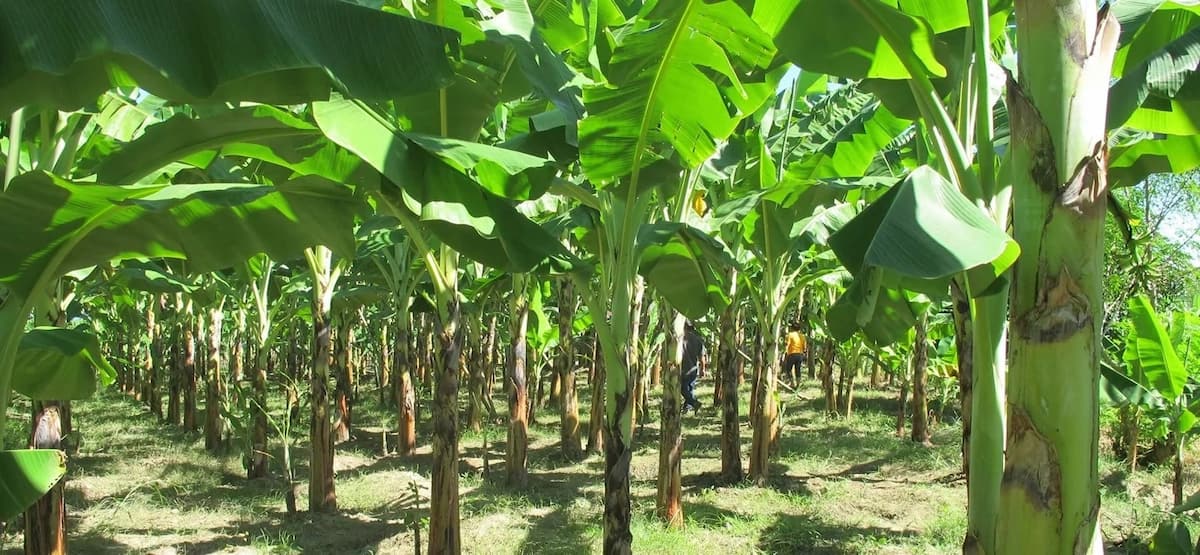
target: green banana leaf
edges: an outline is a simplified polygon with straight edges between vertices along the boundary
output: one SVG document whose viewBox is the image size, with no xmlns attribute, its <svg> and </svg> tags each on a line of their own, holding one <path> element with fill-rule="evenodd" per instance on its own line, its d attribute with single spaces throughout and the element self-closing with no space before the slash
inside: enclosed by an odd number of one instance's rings
<svg viewBox="0 0 1200 555">
<path fill-rule="evenodd" d="M 447 86 L 454 77 L 448 54 L 457 50 L 458 36 L 448 29 L 341 1 L 244 0 L 195 0 L 187 2 L 162 2 L 155 0 L 54 0 L 32 3 L 21 0 L 0 1 L 0 44 L 5 44 L 5 70 L 0 76 L 0 113 L 9 113 L 22 106 L 33 105 L 49 109 L 74 110 L 94 101 L 106 89 L 136 85 L 159 97 L 181 103 L 249 100 L 272 104 L 293 104 L 328 98 L 331 90 L 341 90 L 360 98 L 383 100 Z"/>
<path fill-rule="evenodd" d="M 17 177 L 0 197 L 0 221 L 5 222 L 6 241 L 0 242 L 0 282 L 10 287 L 13 293 L 28 299 L 41 279 L 48 279 L 68 271 L 119 259 L 156 257 L 187 258 L 189 271 L 202 272 L 231 267 L 260 252 L 282 261 L 298 255 L 305 248 L 323 243 L 344 256 L 354 255 L 353 220 L 362 205 L 345 186 L 310 175 L 275 186 L 236 184 L 115 186 L 74 183 L 37 171 Z"/>
<path fill-rule="evenodd" d="M 885 107 L 877 102 L 871 102 L 857 111 L 853 116 L 822 144 L 799 160 L 788 165 L 787 173 L 790 178 L 797 179 L 827 178 L 865 175 L 872 162 L 878 157 L 881 151 L 911 126 L 912 122 L 894 115 Z"/>
<path fill-rule="evenodd" d="M 973 294 L 984 293 L 1017 257 L 1018 248 L 1003 230 L 961 194 L 953 185 L 927 166 L 921 166 L 829 237 L 829 245 L 855 280 L 829 311 L 827 321 L 835 338 L 846 339 L 858 328 L 879 345 L 886 345 L 901 339 L 920 311 L 914 309 L 907 292 L 920 292 L 934 298 L 946 295 L 951 277 L 966 272 Z"/>
<path fill-rule="evenodd" d="M 639 273 L 679 312 L 692 319 L 699 319 L 711 310 L 719 311 L 729 304 L 724 267 L 736 266 L 736 262 L 719 242 L 697 229 L 682 223 L 643 224 L 637 235 L 637 248 L 640 253 Z"/>
<path fill-rule="evenodd" d="M 1149 389 L 1153 389 L 1172 403 L 1181 396 L 1187 383 L 1188 373 L 1178 356 L 1167 332 L 1162 324 L 1148 298 L 1140 293 L 1129 300 L 1127 316 L 1132 326 L 1126 339 L 1125 361 L 1136 366 L 1140 383 Z"/>
<path fill-rule="evenodd" d="M 1160 524 L 1150 542 L 1149 555 L 1194 555 L 1192 538 L 1190 532 L 1185 523 L 1177 519 L 1167 519 Z"/>
<path fill-rule="evenodd" d="M 133 290 L 164 294 L 172 294 L 178 292 L 190 293 L 196 289 L 196 284 L 176 276 L 153 263 L 134 263 L 127 261 L 116 273 L 110 281 L 111 284 L 118 284 Z"/>
<path fill-rule="evenodd" d="M 1200 15 L 1169 3 L 1158 7 L 1151 13 L 1141 15 L 1142 19 L 1130 41 L 1115 56 L 1113 73 L 1121 78 L 1110 86 L 1107 123 L 1110 130 L 1124 126 L 1151 132 L 1184 135 L 1200 133 L 1200 84 L 1195 71 L 1200 63 Z"/>
<path fill-rule="evenodd" d="M 1200 166 L 1200 135 L 1167 135 L 1149 139 L 1145 139 L 1113 148 L 1110 152 L 1108 176 L 1110 187 L 1115 188 L 1136 185 L 1150 175 L 1157 173 L 1182 173 Z"/>
<path fill-rule="evenodd" d="M 1200 491 L 1197 491 L 1184 500 L 1183 502 L 1172 509 L 1172 513 L 1180 514 L 1200 507 Z"/>
<path fill-rule="evenodd" d="M 316 103 L 314 108 L 317 123 L 330 139 L 355 154 L 388 179 L 393 186 L 384 187 L 380 192 L 389 202 L 388 210 L 407 210 L 441 240 L 466 256 L 491 267 L 520 272 L 529 270 L 547 260 L 567 269 L 579 263 L 560 242 L 534 222 L 516 210 L 512 199 L 536 198 L 546 190 L 555 171 L 548 160 L 497 147 L 431 136 L 403 133 L 390 128 L 359 105 L 349 102 Z"/>
<path fill-rule="evenodd" d="M 24 333 L 18 352 L 11 384 L 12 388 L 32 399 L 45 400 L 71 400 L 88 398 L 95 392 L 98 379 L 105 387 L 115 381 L 116 371 L 104 357 L 98 340 L 95 335 L 82 330 L 52 327 L 38 327 Z"/>
<path fill-rule="evenodd" d="M 639 172 L 657 160 L 656 152 L 669 144 L 688 167 L 698 167 L 715 153 L 718 143 L 729 137 L 740 120 L 758 109 L 774 91 L 769 84 L 743 82 L 742 73 L 734 67 L 765 68 L 775 54 L 769 38 L 734 1 L 682 0 L 646 4 L 638 18 L 622 29 L 604 73 L 608 82 L 584 88 L 584 101 L 588 114 L 579 125 L 581 161 L 585 175 L 598 186 L 629 176 L 640 191 Z"/>
<path fill-rule="evenodd" d="M 923 309 L 920 304 L 910 302 L 906 292 L 894 288 L 878 287 L 873 292 L 867 281 L 855 279 L 846 290 L 826 312 L 826 323 L 831 337 L 838 341 L 847 341 L 860 329 L 871 344 L 881 347 L 907 341 L 911 330 L 915 325 L 917 316 Z M 869 313 L 863 307 L 870 307 Z"/>
<path fill-rule="evenodd" d="M 1102 363 L 1099 383 L 1101 400 L 1113 406 L 1123 406 L 1127 404 L 1145 406 L 1156 404 L 1161 406 L 1162 402 L 1161 396 L 1140 384 L 1135 378 L 1126 374 L 1126 367 L 1116 368 L 1106 363 Z"/>
<path fill-rule="evenodd" d="M 148 127 L 142 135 L 104 159 L 96 169 L 97 179 L 103 183 L 127 184 L 136 182 L 159 169 L 195 154 L 231 143 L 256 142 L 282 138 L 293 138 L 313 140 L 322 135 L 317 128 L 283 110 L 269 106 L 253 106 L 234 109 L 217 115 L 195 119 L 183 114 L 177 115 L 161 123 Z"/>
<path fill-rule="evenodd" d="M 756 3 L 755 17 L 773 37 L 779 52 L 791 62 L 807 70 L 854 79 L 877 78 L 902 80 L 912 77 L 897 53 L 872 24 L 870 19 L 876 19 L 897 35 L 907 49 L 922 65 L 927 75 L 941 77 L 948 73 L 935 54 L 935 31 L 929 21 L 877 0 L 783 0 L 778 2 Z M 945 16 L 934 19 L 941 28 L 958 27 L 959 11 L 933 8 L 933 12 Z"/>
<path fill-rule="evenodd" d="M 61 480 L 66 471 L 66 456 L 62 451 L 53 449 L 0 450 L 0 521 L 9 521 L 25 511 Z"/>
<path fill-rule="evenodd" d="M 949 278 L 961 272 L 967 272 L 978 284 L 977 294 L 991 284 L 986 278 L 998 276 L 1015 260 L 1018 252 L 1016 245 L 1002 228 L 985 215 L 942 176 L 927 166 L 923 166 L 910 173 L 908 177 L 869 206 L 830 238 L 830 245 L 849 271 L 856 276 L 863 267 L 876 267 L 885 270 L 883 284 L 938 295 L 944 294 Z"/>
</svg>

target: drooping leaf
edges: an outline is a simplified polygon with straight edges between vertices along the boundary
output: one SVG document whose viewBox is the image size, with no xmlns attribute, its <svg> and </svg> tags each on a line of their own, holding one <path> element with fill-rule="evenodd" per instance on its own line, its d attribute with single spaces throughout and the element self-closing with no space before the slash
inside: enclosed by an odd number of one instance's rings
<svg viewBox="0 0 1200 555">
<path fill-rule="evenodd" d="M 641 254 L 639 273 L 679 312 L 692 319 L 701 318 L 711 310 L 721 310 L 730 302 L 725 293 L 723 269 L 736 263 L 721 244 L 699 230 L 680 223 L 644 224 L 638 234 L 637 246 Z"/>
<path fill-rule="evenodd" d="M 1110 187 L 1115 188 L 1135 185 L 1154 173 L 1182 173 L 1200 166 L 1200 135 L 1169 135 L 1160 138 L 1146 139 L 1113 148 L 1110 154 L 1108 176 Z"/>
<path fill-rule="evenodd" d="M 831 237 L 830 244 L 848 270 L 856 275 L 865 266 L 879 267 L 892 273 L 900 279 L 941 280 L 982 265 L 990 264 L 1013 250 L 1012 241 L 1003 230 L 968 200 L 944 178 L 928 167 L 920 167 Z M 943 283 L 930 292 L 935 294 L 945 287 Z M 1004 256 L 1006 262 L 1011 263 L 1015 256 Z"/>
<path fill-rule="evenodd" d="M 1146 406 L 1157 400 L 1161 401 L 1161 397 L 1154 392 L 1146 388 L 1135 379 L 1126 374 L 1124 368 L 1114 368 L 1103 362 L 1101 366 L 1100 385 L 1101 400 L 1105 401 L 1114 406 L 1122 406 L 1128 404 Z"/>
<path fill-rule="evenodd" d="M 117 272 L 110 282 L 138 291 L 143 291 L 152 293 L 171 294 L 178 292 L 190 292 L 195 289 L 195 284 L 179 277 L 152 263 L 142 264 L 125 263 Z"/>
<path fill-rule="evenodd" d="M 18 352 L 11 384 L 14 390 L 32 399 L 45 400 L 69 400 L 89 398 L 94 393 L 98 379 L 105 386 L 115 381 L 116 372 L 103 355 L 97 338 L 90 333 L 81 330 L 51 327 L 38 327 L 25 333 Z"/>
<path fill-rule="evenodd" d="M 274 187 L 251 184 L 160 185 L 120 186 L 73 183 L 40 171 L 18 177 L 0 197 L 0 221 L 5 221 L 7 237 L 0 245 L 0 280 L 23 298 L 31 294 L 40 279 L 111 260 L 154 257 L 187 258 L 189 271 L 202 272 L 231 267 L 261 251 L 280 261 L 297 256 L 306 247 L 323 244 L 349 257 L 354 252 L 352 221 L 361 204 L 347 187 L 309 175 Z"/>
<path fill-rule="evenodd" d="M 6 0 L 0 4 L 4 16 L 0 31 L 0 44 L 6 45 L 0 81 L 0 112 L 8 113 L 21 106 L 36 104 L 43 108 L 73 110 L 90 102 L 109 88 L 136 85 L 160 97 L 179 102 L 250 100 L 274 104 L 294 104 L 328 97 L 331 90 L 342 89 L 357 97 L 378 100 L 445 87 L 453 78 L 447 54 L 457 48 L 457 35 L 444 28 L 346 2 L 278 0 L 198 0 L 180 3 L 151 0 L 52 0 L 34 3 Z"/>
<path fill-rule="evenodd" d="M 556 170 L 549 160 L 520 152 L 474 142 L 420 134 L 401 132 L 391 129 L 356 103 L 348 101 L 314 103 L 314 114 L 321 129 L 334 142 L 353 152 L 395 183 L 407 185 L 411 175 L 407 172 L 420 172 L 423 165 L 440 164 L 464 175 L 495 195 L 516 200 L 526 200 L 539 197 L 545 192 Z"/>
<path fill-rule="evenodd" d="M 320 136 L 320 130 L 287 112 L 270 106 L 255 106 L 234 109 L 218 115 L 194 119 L 184 115 L 177 115 L 162 123 L 151 126 L 137 139 L 125 145 L 104 160 L 96 170 L 97 178 L 102 183 L 130 184 L 173 162 L 184 159 L 193 154 L 222 146 L 229 143 L 257 142 L 280 138 L 314 139 Z"/>
<path fill-rule="evenodd" d="M 542 98 L 549 100 L 558 108 L 557 112 L 564 116 L 568 143 L 577 144 L 578 138 L 577 123 L 583 116 L 583 108 L 579 86 L 572 83 L 576 75 L 558 54 L 543 40 L 542 30 L 556 30 L 549 24 L 538 26 L 530 5 L 524 0 L 489 0 L 493 6 L 502 8 L 501 12 L 482 23 L 484 31 L 496 35 L 513 50 L 513 55 L 523 75 Z M 557 19 L 552 23 L 571 31 L 579 31 L 579 40 L 583 39 L 582 28 L 574 24 L 563 11 L 569 9 L 557 0 L 534 0 L 533 5 L 542 10 L 541 15 Z"/>
<path fill-rule="evenodd" d="M 865 281 L 856 279 L 829 309 L 826 314 L 826 321 L 830 335 L 838 341 L 845 341 L 852 337 L 856 331 L 862 330 L 865 337 L 871 340 L 875 345 L 884 346 L 905 340 L 908 336 L 909 331 L 915 324 L 918 311 L 908 300 L 906 294 L 902 291 L 886 287 L 879 287 L 872 296 Z M 870 305 L 871 311 L 867 314 L 863 314 L 863 308 Z M 865 318 L 865 322 L 859 322 Z"/>
<path fill-rule="evenodd" d="M 406 210 L 440 239 L 467 257 L 492 267 L 514 271 L 527 271 L 548 259 L 569 267 L 576 262 L 555 238 L 516 209 L 511 198 L 533 198 L 545 191 L 553 174 L 549 161 L 502 148 L 435 137 L 406 134 L 391 129 L 355 104 L 347 102 L 316 103 L 314 110 L 318 124 L 330 139 L 358 156 L 394 184 L 381 190 L 383 197 L 392 200 L 386 210 Z"/>
<path fill-rule="evenodd" d="M 934 31 L 928 22 L 877 0 L 788 0 L 768 3 L 760 10 L 756 5 L 755 16 L 773 36 L 780 53 L 793 63 L 808 70 L 855 79 L 875 78 L 892 79 L 907 79 L 911 77 L 895 50 L 871 23 L 872 19 L 879 21 L 900 39 L 907 53 L 919 61 L 924 71 L 931 76 L 946 76 L 946 69 L 938 60 L 934 52 Z"/>
<path fill-rule="evenodd" d="M 55 485 L 66 473 L 66 456 L 61 450 L 52 449 L 0 450 L 0 521 L 8 521 L 16 517 L 31 506 Z"/>
</svg>

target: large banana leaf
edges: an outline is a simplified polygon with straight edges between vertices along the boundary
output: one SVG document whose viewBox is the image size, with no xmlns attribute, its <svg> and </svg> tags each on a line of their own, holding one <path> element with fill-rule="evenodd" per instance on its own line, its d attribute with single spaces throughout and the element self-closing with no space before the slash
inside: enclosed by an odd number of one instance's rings
<svg viewBox="0 0 1200 555">
<path fill-rule="evenodd" d="M 581 162 L 586 176 L 599 185 L 629 176 L 640 190 L 639 173 L 659 158 L 654 152 L 669 144 L 688 167 L 697 167 L 715 153 L 718 143 L 730 135 L 739 120 L 756 110 L 774 90 L 766 83 L 743 83 L 743 67 L 765 67 L 775 54 L 769 38 L 735 1 L 727 0 L 709 3 L 702 0 L 683 0 L 672 2 L 648 3 L 635 21 L 622 29 L 605 71 L 608 83 L 584 88 L 584 101 L 589 115 L 580 123 Z"/>
<path fill-rule="evenodd" d="M 62 451 L 54 449 L 24 449 L 0 451 L 0 521 L 9 521 L 31 506 L 61 480 L 66 471 L 66 456 Z"/>
<path fill-rule="evenodd" d="M 548 259 L 570 266 L 572 258 L 556 239 L 534 222 L 517 211 L 511 199 L 537 198 L 546 190 L 555 170 L 547 160 L 497 147 L 437 137 L 398 132 L 353 102 L 316 103 L 314 110 L 318 125 L 332 141 L 356 154 L 395 185 L 381 190 L 385 198 L 394 198 L 390 209 L 408 211 L 440 239 L 467 257 L 492 267 L 514 271 L 526 271 Z"/>
<path fill-rule="evenodd" d="M 1136 185 L 1150 175 L 1156 173 L 1182 173 L 1200 166 L 1200 135 L 1167 135 L 1159 138 L 1139 140 L 1131 144 L 1114 147 L 1110 152 L 1108 178 L 1110 186 L 1114 188 Z"/>
<path fill-rule="evenodd" d="M 830 335 L 836 340 L 843 341 L 850 339 L 856 331 L 861 330 L 866 338 L 876 346 L 885 346 L 904 341 L 915 324 L 917 315 L 923 310 L 918 303 L 910 302 L 905 291 L 877 285 L 873 288 L 866 280 L 855 279 L 846 290 L 829 309 L 826 314 L 826 321 Z"/>
<path fill-rule="evenodd" d="M 575 74 L 559 55 L 543 40 L 542 29 L 554 29 L 547 25 L 538 26 L 535 21 L 534 12 L 556 19 L 552 23 L 568 32 L 578 30 L 582 39 L 582 28 L 574 24 L 564 11 L 569 8 L 558 0 L 534 0 L 531 7 L 525 0 L 490 0 L 491 6 L 501 8 L 501 12 L 482 22 L 481 27 L 487 33 L 496 35 L 513 49 L 513 55 L 522 74 L 539 96 L 552 102 L 564 117 L 568 143 L 577 144 L 577 121 L 583 117 L 583 106 L 580 98 L 581 92 L 578 85 L 574 84 Z"/>
<path fill-rule="evenodd" d="M 1167 10 L 1153 15 L 1132 44 L 1122 50 L 1125 58 L 1142 59 L 1134 66 L 1114 69 L 1120 72 L 1121 78 L 1110 86 L 1107 123 L 1109 129 L 1126 126 L 1147 131 L 1183 135 L 1197 133 L 1200 129 L 1200 81 L 1196 76 L 1196 70 L 1200 63 L 1200 16 L 1181 10 Z"/>
<path fill-rule="evenodd" d="M 799 160 L 789 165 L 787 171 L 792 178 L 807 179 L 864 175 L 874 160 L 880 155 L 880 151 L 911 126 L 911 122 L 893 115 L 888 109 L 877 102 L 872 102 L 858 110 L 842 125 L 832 130 L 832 134 L 824 138 Z"/>
<path fill-rule="evenodd" d="M 96 170 L 98 181 L 105 183 L 125 184 L 134 183 L 162 167 L 195 154 L 231 143 L 257 143 L 280 139 L 311 141 L 322 135 L 317 128 L 283 110 L 268 106 L 255 106 L 234 109 L 217 115 L 195 119 L 181 114 L 146 129 L 145 133 L 104 159 Z"/>
<path fill-rule="evenodd" d="M 690 226 L 680 223 L 644 224 L 638 233 L 637 248 L 641 254 L 639 272 L 675 309 L 689 318 L 700 318 L 711 311 L 720 311 L 731 302 L 726 295 L 724 268 L 737 264 L 720 243 L 708 235 Z"/>
<path fill-rule="evenodd" d="M 25 299 L 30 297 L 39 281 L 68 271 L 118 259 L 153 257 L 186 258 L 191 271 L 204 272 L 233 266 L 261 251 L 276 259 L 290 259 L 307 247 L 322 243 L 349 257 L 354 254 L 353 219 L 361 204 L 347 187 L 316 177 L 304 177 L 275 187 L 249 184 L 111 186 L 73 183 L 49 174 L 37 172 L 18 177 L 0 197 L 0 220 L 5 223 L 6 240 L 0 243 L 0 282 Z"/>
<path fill-rule="evenodd" d="M 939 174 L 927 166 L 923 166 L 910 173 L 908 177 L 831 237 L 830 244 L 848 270 L 857 275 L 865 267 L 878 267 L 889 271 L 897 277 L 921 280 L 940 280 L 1000 260 L 1009 265 L 1015 260 L 1015 245 L 1005 232 Z M 941 283 L 928 293 L 938 294 L 946 283 Z"/>
<path fill-rule="evenodd" d="M 1184 392 L 1188 377 L 1188 372 L 1175 350 L 1170 337 L 1158 317 L 1148 298 L 1140 294 L 1129 299 L 1128 318 L 1132 326 L 1126 340 L 1125 362 L 1137 368 L 1139 381 L 1148 388 L 1154 389 L 1170 402 L 1178 399 Z"/>
<path fill-rule="evenodd" d="M 830 237 L 829 243 L 843 264 L 856 278 L 830 311 L 827 320 L 836 337 L 843 339 L 856 329 L 861 329 L 878 344 L 883 345 L 900 339 L 916 319 L 905 291 L 917 291 L 933 297 L 945 296 L 951 276 L 966 272 L 973 294 L 981 294 L 1016 260 L 1019 249 L 1003 230 L 968 200 L 951 184 L 929 167 L 921 166 Z"/>
<path fill-rule="evenodd" d="M 32 399 L 52 400 L 85 399 L 94 393 L 98 379 L 104 385 L 112 384 L 117 373 L 104 357 L 97 338 L 93 334 L 80 330 L 51 327 L 38 327 L 25 333 L 18 352 L 11 384 L 13 389 Z"/>
<path fill-rule="evenodd" d="M 454 76 L 447 55 L 457 47 L 458 36 L 448 29 L 344 2 L 329 0 L 193 0 L 186 2 L 164 2 L 156 0 L 3 0 L 0 4 L 0 44 L 4 45 L 0 78 L 0 113 L 8 113 L 21 106 L 35 104 L 45 108 L 71 110 L 86 105 L 109 88 L 136 85 L 160 97 L 179 102 L 251 100 L 275 104 L 292 104 L 328 97 L 331 90 L 341 89 L 356 97 L 381 100 L 447 86 Z"/>
<path fill-rule="evenodd" d="M 873 78 L 894 79 L 907 79 L 911 77 L 909 70 L 901 63 L 901 58 L 872 23 L 872 19 L 879 21 L 902 41 L 907 53 L 917 59 L 929 76 L 946 76 L 946 69 L 938 60 L 934 51 L 934 28 L 925 19 L 878 0 L 782 0 L 777 2 L 760 2 L 755 5 L 755 17 L 772 35 L 779 50 L 788 60 L 805 69 L 855 79 Z M 935 19 L 940 27 L 949 28 L 960 26 L 961 6 L 950 6 L 932 7 L 929 11 L 940 15 Z"/>
</svg>

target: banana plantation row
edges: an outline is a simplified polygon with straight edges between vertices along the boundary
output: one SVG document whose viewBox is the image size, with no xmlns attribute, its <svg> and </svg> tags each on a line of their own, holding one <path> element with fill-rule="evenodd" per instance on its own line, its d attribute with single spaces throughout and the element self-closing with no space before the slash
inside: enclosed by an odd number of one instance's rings
<svg viewBox="0 0 1200 555">
<path fill-rule="evenodd" d="M 65 550 L 62 441 L 71 442 L 69 400 L 84 398 L 120 368 L 120 385 L 189 430 L 200 427 L 199 390 L 204 382 L 206 444 L 215 450 L 230 437 L 244 446 L 249 477 L 269 475 L 273 439 L 280 444 L 286 481 L 293 483 L 287 448 L 304 396 L 310 409 L 309 509 L 334 510 L 333 445 L 353 429 L 358 370 L 372 358 L 379 394 L 395 401 L 400 453 L 413 450 L 418 412 L 430 422 L 433 459 L 428 545 L 431 553 L 461 552 L 458 522 L 459 399 L 465 392 L 471 428 L 489 414 L 493 386 L 509 395 L 509 479 L 524 482 L 527 413 L 557 391 L 565 455 L 578 456 L 584 428 L 605 459 L 604 551 L 630 552 L 630 465 L 636 421 L 655 405 L 662 410 L 658 507 L 666 522 L 681 523 L 680 335 L 688 318 L 709 329 L 722 393 L 724 475 L 741 475 L 736 384 L 741 374 L 753 381 L 748 476 L 764 482 L 781 426 L 780 343 L 789 314 L 805 322 L 827 395 L 850 411 L 853 382 L 832 383 L 835 357 L 846 377 L 864 360 L 893 367 L 911 350 L 916 405 L 921 406 L 929 319 L 955 330 L 969 501 L 965 551 L 973 553 L 1076 553 L 1101 551 L 1097 465 L 1104 324 L 1104 229 L 1110 212 L 1134 250 L 1143 235 L 1112 190 L 1197 166 L 1192 56 L 1200 14 L 1188 2 L 1116 0 L 1098 8 L 1093 1 L 673 0 L 517 0 L 386 2 L 380 9 L 344 2 L 90 0 L 29 3 L 4 0 L 0 111 L 13 114 L 4 128 L 5 171 L 0 207 L 0 430 L 15 392 L 38 401 L 30 448 L 2 451 L 5 520 L 26 509 L 26 548 L 33 553 Z M 1177 454 L 1197 412 L 1185 362 L 1165 355 L 1169 335 L 1135 296 L 1133 350 L 1105 365 L 1107 398 L 1139 411 L 1170 413 Z M 580 425 L 577 369 L 589 372 L 591 422 Z M 283 384 L 287 407 L 268 406 L 269 383 Z M 654 367 L 661 380 L 662 404 L 651 397 Z M 927 410 L 913 414 L 919 442 Z"/>
</svg>

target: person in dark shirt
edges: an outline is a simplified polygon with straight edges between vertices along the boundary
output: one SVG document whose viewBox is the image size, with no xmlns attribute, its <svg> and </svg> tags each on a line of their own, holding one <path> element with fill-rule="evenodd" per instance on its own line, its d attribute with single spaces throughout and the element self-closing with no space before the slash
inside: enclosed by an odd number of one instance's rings
<svg viewBox="0 0 1200 555">
<path fill-rule="evenodd" d="M 706 352 L 703 338 L 696 330 L 693 324 L 690 320 L 685 323 L 685 329 L 683 337 L 683 349 L 681 369 L 681 389 L 684 405 L 681 412 L 685 413 L 690 409 L 696 411 L 701 407 L 701 403 L 697 400 L 694 393 L 696 381 L 704 375 Z"/>
</svg>

